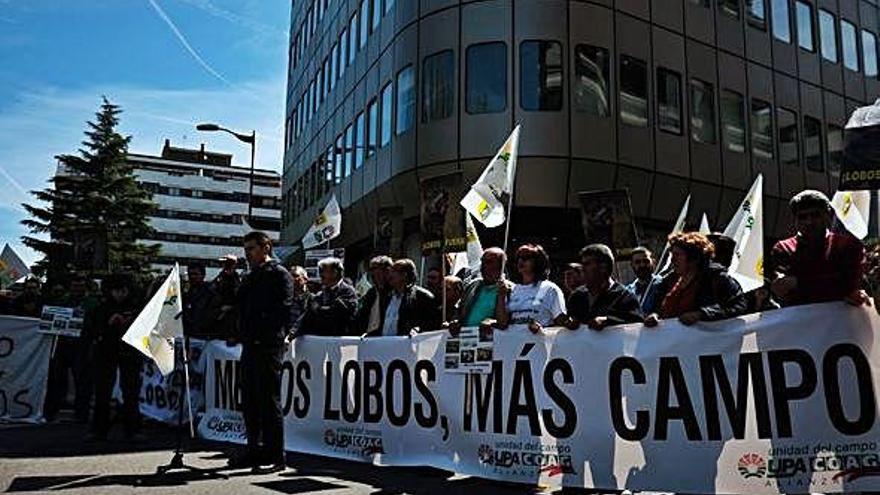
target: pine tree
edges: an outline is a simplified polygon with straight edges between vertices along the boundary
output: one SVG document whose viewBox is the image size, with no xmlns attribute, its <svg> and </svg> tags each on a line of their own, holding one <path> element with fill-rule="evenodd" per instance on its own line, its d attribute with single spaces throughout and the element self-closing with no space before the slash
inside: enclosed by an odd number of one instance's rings
<svg viewBox="0 0 880 495">
<path fill-rule="evenodd" d="M 29 247 L 43 253 L 45 257 L 38 268 L 43 270 L 51 284 L 64 284 L 72 272 L 79 272 L 91 278 L 102 278 L 109 273 L 128 273 L 142 279 L 151 275 L 150 263 L 159 253 L 159 245 L 146 245 L 136 241 L 149 237 L 152 232 L 147 217 L 155 208 L 150 193 L 144 190 L 135 179 L 131 165 L 127 161 L 126 156 L 131 137 L 122 137 L 116 130 L 122 110 L 104 97 L 94 122 L 87 122 L 86 139 L 76 155 L 61 155 L 56 157 L 60 166 L 49 188 L 31 193 L 48 206 L 42 207 L 23 204 L 32 218 L 21 222 L 34 234 L 48 235 L 48 240 L 32 236 L 23 236 L 22 240 Z"/>
</svg>

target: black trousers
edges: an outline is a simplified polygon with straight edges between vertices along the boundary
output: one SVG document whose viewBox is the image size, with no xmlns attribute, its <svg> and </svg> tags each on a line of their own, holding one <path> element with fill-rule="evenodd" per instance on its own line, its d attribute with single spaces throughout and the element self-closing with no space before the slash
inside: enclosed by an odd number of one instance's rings
<svg viewBox="0 0 880 495">
<path fill-rule="evenodd" d="M 280 397 L 283 345 L 244 344 L 241 357 L 242 395 L 247 438 L 248 454 L 270 462 L 284 462 L 283 437 L 283 417 Z"/>
<path fill-rule="evenodd" d="M 143 365 L 143 355 L 128 344 L 118 340 L 101 340 L 96 346 L 95 359 L 96 363 L 94 429 L 95 433 L 106 436 L 110 427 L 110 404 L 118 368 L 123 401 L 123 415 L 125 436 L 134 435 L 140 428 L 141 418 L 139 408 L 139 398 L 141 386 L 141 373 Z"/>
<path fill-rule="evenodd" d="M 49 419 L 54 418 L 63 406 L 68 394 L 68 386 L 69 376 L 72 372 L 75 390 L 75 401 L 74 406 L 77 420 L 86 421 L 89 416 L 89 410 L 94 388 L 94 371 L 92 367 L 92 344 L 90 340 L 73 337 L 60 336 L 57 341 L 53 356 L 50 361 L 44 414 Z"/>
</svg>

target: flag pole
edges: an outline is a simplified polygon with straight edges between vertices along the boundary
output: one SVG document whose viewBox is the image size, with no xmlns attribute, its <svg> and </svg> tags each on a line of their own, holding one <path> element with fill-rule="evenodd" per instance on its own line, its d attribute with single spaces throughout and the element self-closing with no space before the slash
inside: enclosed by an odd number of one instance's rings
<svg viewBox="0 0 880 495">
<path fill-rule="evenodd" d="M 512 209 L 513 201 L 515 193 L 515 170 L 513 171 L 514 183 L 511 184 L 511 192 L 508 199 L 508 206 L 506 214 L 505 230 L 503 246 L 504 252 L 507 253 L 508 247 L 510 228 L 511 221 L 512 215 Z"/>
</svg>

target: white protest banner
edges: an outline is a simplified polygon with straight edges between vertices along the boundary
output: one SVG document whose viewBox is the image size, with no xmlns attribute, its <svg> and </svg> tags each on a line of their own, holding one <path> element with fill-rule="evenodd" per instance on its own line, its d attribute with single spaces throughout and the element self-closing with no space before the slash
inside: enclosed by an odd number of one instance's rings
<svg viewBox="0 0 880 495">
<path fill-rule="evenodd" d="M 0 316 L 0 422 L 23 422 L 36 423 L 41 422 L 47 382 L 49 361 L 54 337 L 38 332 L 40 320 L 31 318 L 22 318 L 6 316 Z"/>
<path fill-rule="evenodd" d="M 238 443 L 245 443 L 246 439 L 244 422 L 242 414 L 241 389 L 241 372 L 239 366 L 239 361 L 241 354 L 241 346 L 227 346 L 225 342 L 214 340 L 206 343 L 202 353 L 204 376 L 204 413 L 198 425 L 198 433 L 201 437 L 214 440 Z M 290 362 L 285 362 L 286 367 Z"/>
<path fill-rule="evenodd" d="M 143 415 L 168 424 L 175 425 L 180 421 L 186 424 L 189 420 L 189 415 L 184 403 L 183 415 L 179 417 L 181 392 L 185 377 L 182 359 L 176 359 L 174 370 L 168 376 L 163 376 L 157 365 L 151 360 L 145 360 L 141 375 L 142 379 L 140 398 L 140 410 Z M 201 356 L 206 341 L 192 339 L 190 343 L 192 358 L 190 365 L 190 396 L 194 412 L 201 409 L 204 403 L 203 386 L 203 372 Z M 176 345 L 179 349 L 182 345 L 179 340 Z M 121 390 L 118 397 L 121 401 Z M 181 355 L 178 350 L 177 356 Z"/>
<path fill-rule="evenodd" d="M 671 319 L 652 330 L 633 324 L 600 331 L 549 329 L 536 336 L 523 327 L 496 333 L 490 375 L 443 373 L 446 332 L 374 339 L 306 337 L 296 340 L 284 367 L 282 385 L 286 449 L 386 465 L 426 465 L 470 475 L 531 484 L 574 486 L 610 490 L 759 494 L 875 491 L 880 489 L 880 428 L 877 424 L 877 388 L 880 378 L 880 318 L 873 309 L 832 303 L 786 309 L 686 327 Z M 208 416 L 213 419 L 210 437 L 243 440 L 235 352 L 212 343 L 213 363 L 207 365 Z"/>
</svg>

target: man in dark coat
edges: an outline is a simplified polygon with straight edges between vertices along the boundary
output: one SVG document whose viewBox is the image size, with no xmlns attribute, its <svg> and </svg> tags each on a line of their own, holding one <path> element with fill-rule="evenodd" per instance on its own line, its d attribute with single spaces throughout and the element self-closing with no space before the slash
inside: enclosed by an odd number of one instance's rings
<svg viewBox="0 0 880 495">
<path fill-rule="evenodd" d="M 393 263 L 389 278 L 389 284 L 392 291 L 385 313 L 383 324 L 381 329 L 368 334 L 368 336 L 408 336 L 421 331 L 428 331 L 440 329 L 441 323 L 441 313 L 440 308 L 431 292 L 415 284 L 416 278 L 416 268 L 414 262 L 409 259 L 400 259 Z"/>
<path fill-rule="evenodd" d="M 204 265 L 199 263 L 192 263 L 187 266 L 188 287 L 183 297 L 184 306 L 182 319 L 185 336 L 199 338 L 208 338 L 214 330 L 214 319 L 211 311 L 212 291 L 209 284 L 205 282 L 206 269 Z"/>
<path fill-rule="evenodd" d="M 138 432 L 140 425 L 139 399 L 141 384 L 142 355 L 138 350 L 121 340 L 123 336 L 143 308 L 143 298 L 136 289 L 132 277 L 126 274 L 116 274 L 106 278 L 102 284 L 105 294 L 105 298 L 95 311 L 95 316 L 90 325 L 95 341 L 95 360 L 96 364 L 95 391 L 95 404 L 93 430 L 89 437 L 90 440 L 106 440 L 110 427 L 110 404 L 113 388 L 118 372 L 123 400 L 124 434 L 127 439 L 140 440 Z"/>
<path fill-rule="evenodd" d="M 354 288 L 343 280 L 344 270 L 342 261 L 337 258 L 325 258 L 318 263 L 322 289 L 310 299 L 296 335 L 344 336 L 351 334 L 354 315 L 357 308 L 357 295 Z"/>
<path fill-rule="evenodd" d="M 270 238 L 265 233 L 256 231 L 244 236 L 244 247 L 250 271 L 242 283 L 238 293 L 239 309 L 239 338 L 242 345 L 241 365 L 244 414 L 247 437 L 247 455 L 231 461 L 231 467 L 252 467 L 255 472 L 266 473 L 282 471 L 286 468 L 283 447 L 283 420 L 280 396 L 282 363 L 285 346 L 285 338 L 292 327 L 291 310 L 294 294 L 292 278 L 285 268 L 279 265 L 271 256 L 272 246 Z"/>
<path fill-rule="evenodd" d="M 606 327 L 625 323 L 640 322 L 644 319 L 641 314 L 639 301 L 633 293 L 612 278 L 614 263 L 614 257 L 610 248 L 603 244 L 592 244 L 583 248 L 580 253 L 584 284 L 573 292 L 567 303 L 570 318 L 566 327 L 572 330 L 577 329 L 582 323 L 594 330 L 601 330 Z"/>
<path fill-rule="evenodd" d="M 384 316 L 390 296 L 390 289 L 388 282 L 392 261 L 390 257 L 382 255 L 371 259 L 369 265 L 370 276 L 372 285 L 361 300 L 359 308 L 355 318 L 355 329 L 361 334 L 369 334 L 381 329 L 384 321 Z"/>
</svg>

